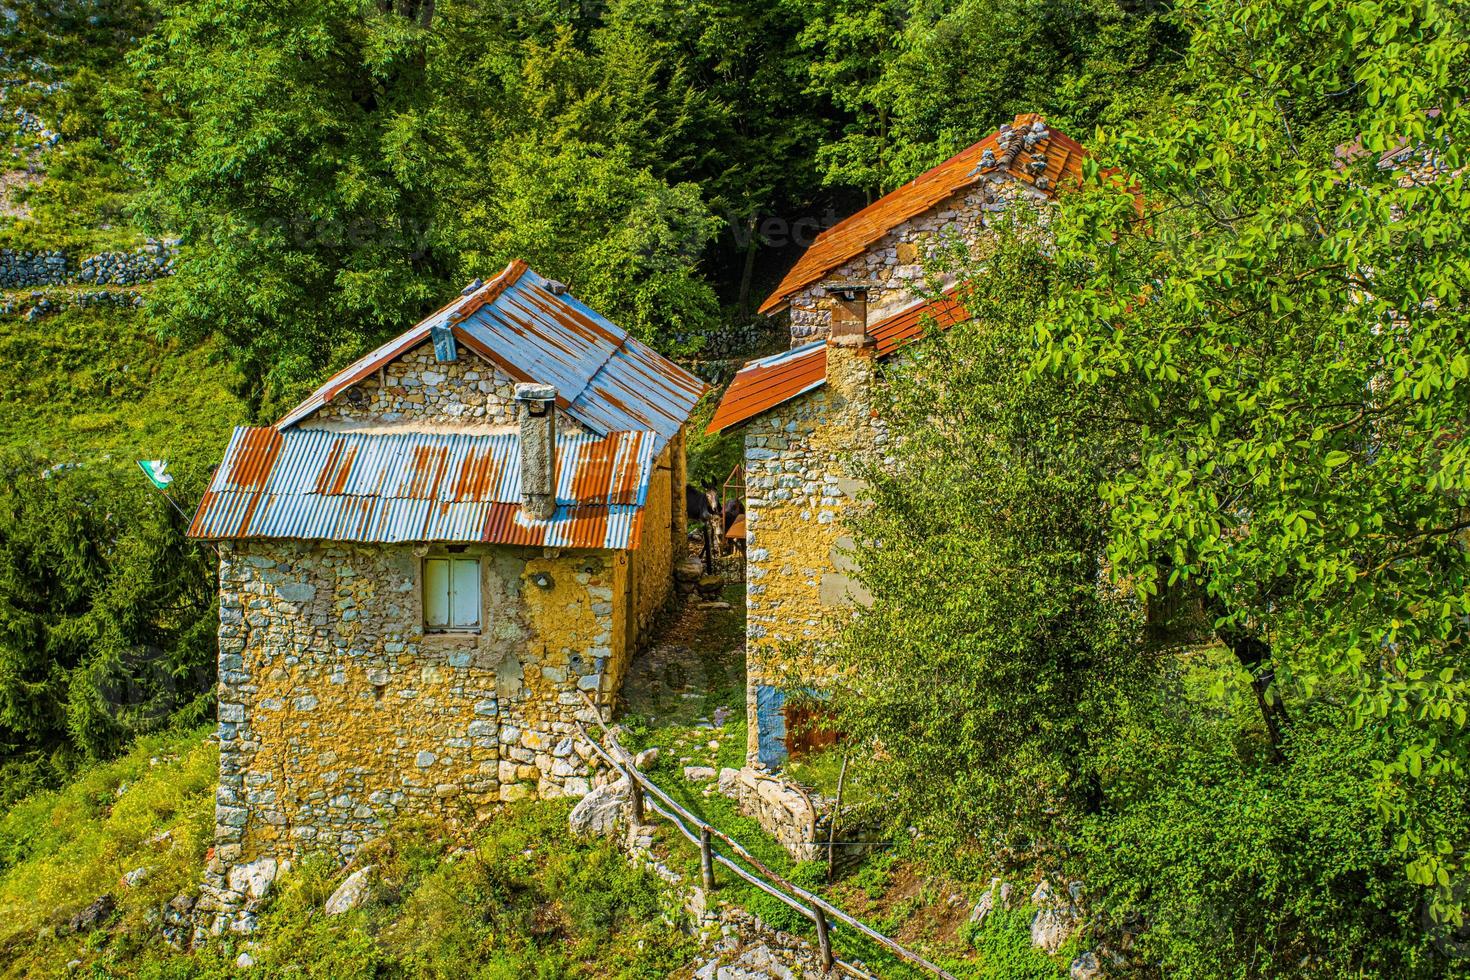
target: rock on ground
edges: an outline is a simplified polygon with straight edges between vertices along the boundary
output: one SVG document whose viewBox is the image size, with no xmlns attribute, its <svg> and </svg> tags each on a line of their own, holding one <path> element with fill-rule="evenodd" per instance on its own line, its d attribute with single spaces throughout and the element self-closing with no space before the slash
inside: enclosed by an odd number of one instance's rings
<svg viewBox="0 0 1470 980">
<path fill-rule="evenodd" d="M 104 894 L 71 918 L 69 922 L 69 927 L 72 932 L 90 932 L 103 926 L 116 909 L 116 902 L 111 894 Z"/>
<path fill-rule="evenodd" d="M 624 808 L 630 796 L 629 784 L 625 778 L 620 778 L 615 781 L 596 788 L 581 799 L 571 812 L 568 822 L 573 833 L 594 836 L 611 836 L 615 834 Z"/>
<path fill-rule="evenodd" d="M 705 782 L 716 778 L 716 770 L 710 767 L 704 766 L 686 766 L 684 769 L 684 778 L 689 781 L 696 782 Z"/>
<path fill-rule="evenodd" d="M 371 890 L 370 875 L 375 868 L 369 865 L 354 872 L 335 890 L 325 904 L 324 911 L 327 916 L 335 916 L 343 914 L 363 904 L 370 897 Z"/>
<path fill-rule="evenodd" d="M 991 912 L 998 908 L 1008 910 L 1011 906 L 1011 885 L 997 877 L 991 879 L 990 886 L 977 902 L 969 918 L 971 924 L 982 925 Z"/>
<path fill-rule="evenodd" d="M 244 894 L 248 900 L 261 901 L 269 895 L 279 869 L 278 861 L 273 858 L 262 858 L 253 862 L 236 866 L 229 871 L 228 882 L 230 890 Z"/>
<path fill-rule="evenodd" d="M 1038 909 L 1030 928 L 1031 941 L 1033 946 L 1049 954 L 1055 954 L 1067 941 L 1075 931 L 1080 921 L 1080 914 L 1077 903 L 1081 896 L 1081 883 L 1073 883 L 1067 896 L 1057 896 L 1048 881 L 1044 880 L 1039 883 L 1032 896 L 1032 902 Z"/>
<path fill-rule="evenodd" d="M 728 940 L 716 945 L 710 958 L 696 967 L 692 975 L 693 980 L 809 980 L 824 977 L 819 968 L 798 951 L 773 947 L 763 942 L 740 945 Z"/>
<path fill-rule="evenodd" d="M 1102 967 L 1095 953 L 1091 951 L 1081 953 L 1072 961 L 1069 972 L 1070 980 L 1099 980 L 1103 975 Z"/>
</svg>

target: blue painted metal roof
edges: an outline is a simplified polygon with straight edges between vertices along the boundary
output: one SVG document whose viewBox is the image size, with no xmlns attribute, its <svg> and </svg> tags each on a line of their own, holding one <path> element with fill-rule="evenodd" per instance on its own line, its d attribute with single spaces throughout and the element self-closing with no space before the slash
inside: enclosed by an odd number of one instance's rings
<svg viewBox="0 0 1470 980">
<path fill-rule="evenodd" d="M 607 435 L 561 434 L 557 441 L 556 511 L 548 520 L 531 520 L 521 512 L 519 438 L 515 431 L 486 434 L 399 432 L 373 434 L 241 426 L 234 434 L 193 521 L 191 535 L 213 539 L 288 538 L 387 543 L 420 541 L 473 542 L 621 549 L 636 548 L 655 455 L 655 439 L 649 431 L 621 431 Z"/>
</svg>

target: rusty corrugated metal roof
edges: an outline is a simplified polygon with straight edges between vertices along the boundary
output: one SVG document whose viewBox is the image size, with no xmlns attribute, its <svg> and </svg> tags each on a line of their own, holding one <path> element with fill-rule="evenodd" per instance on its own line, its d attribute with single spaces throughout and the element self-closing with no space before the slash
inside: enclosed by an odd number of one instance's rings
<svg viewBox="0 0 1470 980">
<path fill-rule="evenodd" d="M 494 279 L 466 297 L 460 297 L 403 334 L 339 372 L 275 425 L 285 431 L 379 368 L 429 339 L 434 327 L 450 326 L 457 341 L 498 367 L 515 380 L 554 385 L 558 390 L 558 407 L 596 434 L 645 429 L 653 433 L 658 449 L 678 432 L 707 386 L 699 380 L 516 259 Z"/>
<path fill-rule="evenodd" d="M 993 133 L 820 234 L 758 310 L 762 313 L 780 312 L 791 295 L 817 282 L 833 270 L 861 254 L 902 223 L 921 214 L 986 176 L 1002 173 L 1053 195 L 1061 182 L 1080 180 L 1084 147 L 1062 133 L 1048 127 L 1046 137 L 1009 155 L 1002 149 L 1002 130 Z M 1019 114 L 1010 128 L 1023 134 L 1043 118 L 1036 114 Z M 1034 172 L 1030 166 L 1033 153 L 1046 155 L 1046 169 Z M 982 160 L 987 149 L 997 158 L 988 166 Z"/>
<path fill-rule="evenodd" d="M 706 431 L 713 433 L 728 429 L 824 384 L 826 379 L 826 341 L 817 341 L 769 357 L 749 362 L 736 374 L 715 412 Z M 921 301 L 872 325 L 869 330 L 877 343 L 876 354 L 880 357 L 889 356 L 905 344 L 922 336 L 927 321 L 944 330 L 964 320 L 967 315 L 962 305 L 951 295 L 932 301 Z"/>
<path fill-rule="evenodd" d="M 385 543 L 431 541 L 625 549 L 637 546 L 657 441 L 651 430 L 619 431 L 603 436 L 561 434 L 557 441 L 557 511 L 546 521 L 527 520 L 520 511 L 520 440 L 515 430 L 486 434 L 420 433 L 358 433 L 240 426 L 235 432 L 194 518 L 189 534 L 210 539 L 285 538 Z"/>
</svg>

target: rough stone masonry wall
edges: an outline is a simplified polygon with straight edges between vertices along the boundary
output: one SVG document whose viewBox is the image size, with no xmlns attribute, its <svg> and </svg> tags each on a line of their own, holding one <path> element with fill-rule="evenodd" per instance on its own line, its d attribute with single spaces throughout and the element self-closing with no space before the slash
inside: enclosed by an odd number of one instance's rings
<svg viewBox="0 0 1470 980">
<path fill-rule="evenodd" d="M 863 484 L 854 474 L 854 464 L 867 452 L 880 450 L 887 440 L 880 420 L 874 419 L 872 395 L 874 361 L 870 352 L 828 346 L 828 383 L 752 420 L 745 429 L 747 528 L 747 656 L 748 760 L 759 762 L 764 718 L 760 702 L 772 688 L 782 687 L 793 672 L 803 680 L 819 683 L 824 679 L 809 654 L 831 636 L 831 615 L 866 597 L 849 575 L 852 568 L 847 552 L 853 544 L 843 519 L 860 500 Z"/>
<path fill-rule="evenodd" d="M 461 552 L 482 558 L 482 630 L 478 635 L 426 634 L 422 626 L 420 556 L 411 545 L 368 546 L 274 541 L 222 544 L 219 710 L 220 766 L 214 855 L 208 868 L 201 912 L 212 929 L 239 928 L 249 915 L 251 870 L 317 851 L 343 861 L 384 824 L 405 815 L 430 814 L 452 819 L 498 801 L 587 793 L 593 762 L 574 737 L 573 719 L 585 711 L 579 690 L 607 703 L 619 687 L 625 656 L 628 557 L 620 552 L 563 552 L 487 546 Z M 533 581 L 542 572 L 549 578 L 546 588 Z"/>
<path fill-rule="evenodd" d="M 432 342 L 427 340 L 345 391 L 298 425 L 302 428 L 337 428 L 426 422 L 444 426 L 509 426 L 517 423 L 514 379 L 461 344 L 455 361 L 437 362 Z M 565 412 L 557 413 L 558 431 L 584 431 Z"/>
<path fill-rule="evenodd" d="M 676 550 L 683 545 L 687 531 L 687 512 L 684 506 L 685 462 L 683 432 L 674 438 L 655 462 L 642 517 L 642 531 L 638 547 L 632 554 L 634 593 L 634 613 L 631 625 L 635 633 L 644 632 L 667 602 L 672 591 L 674 562 L 683 555 Z"/>
<path fill-rule="evenodd" d="M 101 252 L 74 262 L 63 250 L 31 251 L 0 248 L 0 288 L 11 289 L 72 284 L 101 285 L 136 285 L 171 275 L 174 269 L 178 243 L 176 239 L 151 240 L 133 250 Z"/>
<path fill-rule="evenodd" d="M 1040 201 L 1045 196 L 1008 176 L 988 177 L 894 228 L 865 252 L 838 267 L 820 280 L 873 280 L 884 284 L 882 288 L 869 294 L 869 321 L 905 307 L 920 297 L 916 289 L 924 284 L 924 265 L 945 242 L 962 241 L 972 248 L 981 240 L 989 213 L 1003 211 L 1019 193 Z M 798 292 L 790 298 L 790 334 L 793 348 L 827 336 L 830 330 L 831 300 L 818 282 Z"/>
</svg>

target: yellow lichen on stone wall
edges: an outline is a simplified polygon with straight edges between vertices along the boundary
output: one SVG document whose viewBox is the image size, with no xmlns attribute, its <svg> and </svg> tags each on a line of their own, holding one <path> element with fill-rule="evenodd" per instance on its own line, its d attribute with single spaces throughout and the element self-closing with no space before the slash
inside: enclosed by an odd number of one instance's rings
<svg viewBox="0 0 1470 980">
<path fill-rule="evenodd" d="M 253 541 L 222 544 L 219 711 L 220 783 L 217 793 L 215 854 L 206 877 L 204 910 L 225 922 L 247 899 L 232 878 L 233 869 L 259 860 L 278 861 L 317 851 L 344 861 L 384 825 L 401 816 L 430 814 L 451 820 L 473 816 L 498 800 L 585 794 L 597 761 L 576 736 L 576 719 L 591 720 L 579 689 L 606 700 L 616 690 L 627 660 L 619 609 L 629 602 L 626 553 L 485 546 L 456 547 Z M 443 553 L 480 560 L 481 624 L 475 632 L 433 633 L 424 628 L 422 560 Z"/>
<path fill-rule="evenodd" d="M 655 464 L 643 512 L 641 536 L 637 547 L 631 554 L 631 573 L 633 586 L 632 633 L 641 635 L 668 600 L 671 593 L 676 544 L 682 544 L 685 535 L 686 517 L 683 501 L 683 434 L 671 441 Z M 673 505 L 677 493 L 678 506 Z"/>
<path fill-rule="evenodd" d="M 747 496 L 747 615 L 748 755 L 754 760 L 758 752 L 757 691 L 763 686 L 783 687 L 798 677 L 804 683 L 820 684 L 826 677 L 811 655 L 832 636 L 835 616 L 866 598 L 860 586 L 849 577 L 851 537 L 845 521 L 852 508 L 860 504 L 863 486 L 855 471 L 860 460 L 884 439 L 882 426 L 873 416 L 872 389 L 875 365 L 871 350 L 828 347 L 828 384 L 771 410 L 751 422 L 744 431 Z"/>
</svg>

